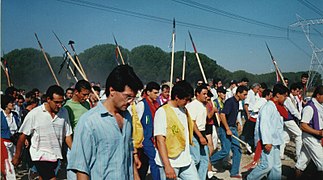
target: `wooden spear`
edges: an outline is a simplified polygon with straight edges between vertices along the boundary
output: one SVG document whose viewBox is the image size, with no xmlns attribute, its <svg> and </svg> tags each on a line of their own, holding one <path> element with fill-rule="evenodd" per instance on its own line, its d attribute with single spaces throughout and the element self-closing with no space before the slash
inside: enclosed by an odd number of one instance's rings
<svg viewBox="0 0 323 180">
<path fill-rule="evenodd" d="M 52 68 L 45 52 L 40 42 L 36 33 L 35 32 L 35 36 L 37 40 L 42 52 L 45 59 L 52 74 L 55 80 L 57 85 L 60 86 L 60 85 L 57 78 L 56 77 L 56 76 Z"/>
<path fill-rule="evenodd" d="M 122 61 L 123 66 L 125 63 L 122 55 L 118 44 L 114 35 L 113 36 L 116 46 L 118 53 L 119 54 Z"/>
<path fill-rule="evenodd" d="M 84 80 L 88 81 L 87 77 L 85 76 L 77 65 L 70 53 L 67 49 L 62 43 L 58 37 L 53 30 L 53 33 L 59 42 L 66 54 L 74 65 L 78 71 L 81 75 Z M 98 94 L 97 94 L 93 88 L 92 86 L 91 89 L 94 94 L 97 98 L 98 99 L 100 100 L 100 98 Z"/>
<path fill-rule="evenodd" d="M 70 45 L 72 50 L 73 50 L 75 59 L 76 59 L 78 66 L 79 64 L 80 69 L 86 77 L 86 74 L 80 61 L 78 56 L 76 52 L 73 44 L 75 44 L 75 42 L 71 40 L 70 40 L 68 44 Z"/>
<path fill-rule="evenodd" d="M 174 61 L 174 54 L 175 38 L 175 17 L 173 20 L 173 25 L 172 40 L 172 51 L 171 60 L 171 64 L 170 79 L 170 97 L 171 95 L 173 81 L 173 77 Z"/>
<path fill-rule="evenodd" d="M 185 46 L 183 60 L 183 65 L 182 76 L 182 80 L 185 80 L 185 73 L 186 59 L 186 40 L 185 42 Z"/>
</svg>

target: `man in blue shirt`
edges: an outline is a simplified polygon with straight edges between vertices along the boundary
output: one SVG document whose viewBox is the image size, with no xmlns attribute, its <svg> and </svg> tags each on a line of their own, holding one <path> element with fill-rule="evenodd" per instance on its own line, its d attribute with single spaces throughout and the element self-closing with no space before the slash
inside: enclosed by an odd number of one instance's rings
<svg viewBox="0 0 323 180">
<path fill-rule="evenodd" d="M 221 141 L 221 150 L 212 155 L 210 158 L 211 164 L 215 164 L 225 158 L 229 153 L 231 148 L 233 153 L 232 162 L 232 167 L 230 171 L 230 178 L 242 178 L 239 172 L 240 163 L 241 159 L 241 154 L 240 143 L 235 139 L 231 137 L 233 135 L 238 136 L 238 131 L 241 131 L 241 124 L 237 121 L 237 117 L 239 110 L 239 101 L 245 99 L 247 95 L 248 89 L 246 86 L 239 86 L 236 91 L 235 95 L 227 100 L 225 102 L 222 112 L 220 113 L 221 125 L 219 129 L 219 137 Z"/>
<path fill-rule="evenodd" d="M 138 158 L 135 152 L 133 153 L 131 116 L 127 109 L 127 108 L 135 98 L 135 96 L 138 90 L 143 88 L 143 84 L 129 65 L 119 65 L 111 72 L 106 81 L 106 88 L 105 90 L 107 98 L 104 102 L 99 102 L 97 106 L 82 115 L 76 127 L 69 162 L 67 169 L 75 171 L 77 174 L 77 179 L 116 179 L 129 180 L 134 179 L 134 170 L 138 171 L 133 165 L 133 158 Z"/>
</svg>

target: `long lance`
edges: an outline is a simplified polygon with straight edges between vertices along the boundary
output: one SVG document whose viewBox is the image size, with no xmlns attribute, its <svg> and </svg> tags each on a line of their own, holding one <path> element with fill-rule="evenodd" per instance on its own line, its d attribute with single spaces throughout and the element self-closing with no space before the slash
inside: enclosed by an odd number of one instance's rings
<svg viewBox="0 0 323 180">
<path fill-rule="evenodd" d="M 70 40 L 68 44 L 70 45 L 72 50 L 74 53 L 74 55 L 78 65 L 85 76 L 86 76 L 86 74 L 80 61 L 78 56 L 76 52 L 73 44 L 76 43 L 74 41 Z"/>
<path fill-rule="evenodd" d="M 204 80 L 204 83 L 207 84 L 207 80 L 205 75 L 204 70 L 202 65 L 197 51 L 194 43 L 190 32 L 188 31 L 190 39 L 192 43 L 193 48 L 197 59 L 198 61 L 199 66 Z M 216 118 L 218 123 L 219 126 L 220 124 L 220 118 L 218 113 L 215 113 Z M 215 105 L 212 101 L 212 106 L 215 107 Z"/>
<path fill-rule="evenodd" d="M 287 85 L 284 80 L 284 78 L 277 64 L 277 63 L 274 58 L 269 48 L 267 43 L 265 42 L 267 49 L 271 57 L 272 61 L 272 62 L 274 65 L 276 73 L 276 76 L 278 76 L 282 82 L 284 86 L 288 87 L 287 86 Z"/>
<path fill-rule="evenodd" d="M 66 58 L 63 63 L 66 62 L 68 68 L 70 72 L 74 78 L 77 83 L 78 81 L 78 79 L 75 73 L 75 70 L 73 70 L 70 64 L 70 59 L 68 62 L 67 59 L 67 55 L 65 55 L 65 59 Z"/>
<path fill-rule="evenodd" d="M 51 72 L 55 80 L 57 85 L 60 86 L 59 82 L 53 70 L 49 61 L 42 45 L 36 33 L 34 33 L 37 40 L 40 48 L 46 61 Z"/>
<path fill-rule="evenodd" d="M 207 84 L 207 80 L 205 74 L 200 60 L 199 55 L 197 51 L 191 35 L 190 31 L 188 31 L 191 42 L 194 49 L 195 54 L 200 68 L 203 78 L 205 83 Z"/>
<path fill-rule="evenodd" d="M 174 62 L 174 54 L 175 38 L 175 17 L 173 20 L 173 25 L 172 40 L 172 47 L 171 62 L 170 77 L 170 97 L 171 95 L 172 88 L 173 78 Z"/>
<path fill-rule="evenodd" d="M 186 59 L 186 40 L 185 42 L 185 46 L 183 60 L 183 65 L 182 76 L 182 80 L 185 80 L 185 73 Z"/>
<path fill-rule="evenodd" d="M 77 65 L 70 53 L 67 49 L 62 43 L 58 37 L 53 30 L 53 34 L 54 34 L 56 38 L 59 42 L 61 46 L 65 52 L 66 54 L 77 69 L 78 71 L 81 75 L 84 80 L 88 81 L 87 77 L 85 76 Z M 100 98 L 93 88 L 92 86 L 91 89 L 94 94 L 97 98 L 98 99 L 100 100 Z"/>
<path fill-rule="evenodd" d="M 1 66 L 6 76 L 7 81 L 8 85 L 8 87 L 11 87 L 11 84 L 9 74 L 7 69 L 3 64 L 1 60 Z"/>
<path fill-rule="evenodd" d="M 113 36 L 116 46 L 118 53 L 119 54 L 122 61 L 123 66 L 125 63 L 122 55 L 118 44 L 114 35 Z"/>
</svg>

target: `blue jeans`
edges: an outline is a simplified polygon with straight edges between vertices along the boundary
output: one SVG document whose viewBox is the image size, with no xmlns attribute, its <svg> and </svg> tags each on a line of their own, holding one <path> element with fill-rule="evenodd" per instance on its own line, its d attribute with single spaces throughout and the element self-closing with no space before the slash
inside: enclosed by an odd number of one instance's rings
<svg viewBox="0 0 323 180">
<path fill-rule="evenodd" d="M 190 149 L 190 153 L 195 164 L 197 168 L 198 173 L 200 177 L 200 179 L 206 179 L 207 172 L 208 168 L 209 156 L 209 150 L 207 145 L 201 146 L 200 147 L 199 143 L 195 137 L 193 135 L 193 147 L 191 144 Z"/>
<path fill-rule="evenodd" d="M 220 161 L 224 159 L 225 157 L 229 155 L 230 149 L 231 149 L 233 154 L 232 159 L 232 167 L 230 171 L 230 175 L 233 176 L 234 176 L 239 174 L 239 170 L 241 158 L 241 152 L 240 145 L 239 141 L 232 137 L 226 135 L 226 132 L 224 128 L 220 127 L 221 128 L 218 128 L 219 133 L 219 137 L 221 141 L 221 150 L 217 152 L 210 157 L 211 164 L 215 164 Z M 230 129 L 232 132 L 232 134 L 238 137 L 237 127 L 230 127 Z"/>
<path fill-rule="evenodd" d="M 271 152 L 267 153 L 263 150 L 262 151 L 260 162 L 256 167 L 256 168 L 252 170 L 252 171 L 247 177 L 248 180 L 256 180 L 261 179 L 266 176 L 268 175 L 267 179 L 272 180 L 282 179 L 281 178 L 282 171 L 281 168 L 280 149 L 279 145 L 275 146 L 272 146 Z"/>
<path fill-rule="evenodd" d="M 177 179 L 186 180 L 198 180 L 199 178 L 198 171 L 197 173 L 196 167 L 194 163 L 194 161 L 192 161 L 190 165 L 183 167 L 174 168 L 174 170 L 176 174 Z M 169 178 L 166 178 L 166 173 L 165 175 L 164 167 L 159 167 L 160 173 L 160 178 L 161 180 L 165 180 Z"/>
</svg>

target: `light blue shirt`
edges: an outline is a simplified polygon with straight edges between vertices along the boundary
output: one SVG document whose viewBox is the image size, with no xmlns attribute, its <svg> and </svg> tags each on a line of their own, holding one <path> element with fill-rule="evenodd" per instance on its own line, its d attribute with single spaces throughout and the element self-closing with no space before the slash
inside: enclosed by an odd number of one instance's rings
<svg viewBox="0 0 323 180">
<path fill-rule="evenodd" d="M 120 130 L 115 118 L 108 112 L 100 101 L 98 105 L 81 116 L 75 130 L 71 152 L 67 168 L 69 170 L 74 170 L 83 172 L 89 175 L 91 179 L 104 179 L 115 180 L 113 179 L 128 180 L 133 179 L 133 162 L 132 155 L 133 151 L 132 136 L 132 124 L 130 112 L 126 111 L 123 114 L 124 118 L 124 122 L 122 130 Z"/>
<path fill-rule="evenodd" d="M 275 105 L 272 101 L 269 101 L 260 109 L 258 118 L 257 119 L 255 129 L 255 145 L 260 140 L 258 139 L 262 140 L 262 144 L 282 145 L 283 141 L 283 136 L 282 138 L 283 132 L 283 119 L 280 115 Z"/>
</svg>

